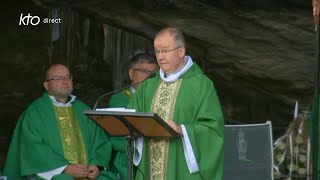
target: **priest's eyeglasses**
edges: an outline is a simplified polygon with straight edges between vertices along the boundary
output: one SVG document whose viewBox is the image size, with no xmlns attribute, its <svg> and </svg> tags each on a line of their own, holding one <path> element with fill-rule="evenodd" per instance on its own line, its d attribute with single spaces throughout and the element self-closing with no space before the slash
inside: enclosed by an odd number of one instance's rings
<svg viewBox="0 0 320 180">
<path fill-rule="evenodd" d="M 179 46 L 172 49 L 166 50 L 156 50 L 154 51 L 156 55 L 160 55 L 160 53 L 164 55 L 165 55 L 169 52 L 173 51 L 182 47 L 184 46 Z"/>
<path fill-rule="evenodd" d="M 66 75 L 68 76 L 54 76 L 53 78 L 49 79 L 46 80 L 46 82 L 52 81 L 52 80 L 56 81 L 60 81 L 64 80 L 71 81 L 73 80 L 73 77 L 70 75 Z"/>
<path fill-rule="evenodd" d="M 142 69 L 136 68 L 137 69 L 132 69 L 132 70 L 141 72 L 142 73 L 149 75 L 150 74 L 156 70 L 149 71 L 151 70 L 146 69 Z"/>
</svg>

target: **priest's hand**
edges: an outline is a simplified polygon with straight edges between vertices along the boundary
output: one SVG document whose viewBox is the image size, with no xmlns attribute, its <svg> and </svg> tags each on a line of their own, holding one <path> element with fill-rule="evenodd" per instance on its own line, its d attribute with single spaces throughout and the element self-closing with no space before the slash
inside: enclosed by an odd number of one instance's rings
<svg viewBox="0 0 320 180">
<path fill-rule="evenodd" d="M 176 124 L 174 121 L 170 120 L 168 120 L 167 123 L 168 125 L 181 135 L 182 135 L 182 130 L 181 126 Z"/>
<path fill-rule="evenodd" d="M 83 178 L 88 176 L 89 172 L 89 170 L 87 166 L 86 165 L 74 164 L 69 164 L 64 170 L 63 172 L 73 177 L 74 178 Z"/>
<path fill-rule="evenodd" d="M 96 179 L 96 178 L 99 174 L 99 170 L 97 166 L 95 165 L 91 165 L 88 167 L 89 171 L 88 178 L 92 179 Z"/>
</svg>

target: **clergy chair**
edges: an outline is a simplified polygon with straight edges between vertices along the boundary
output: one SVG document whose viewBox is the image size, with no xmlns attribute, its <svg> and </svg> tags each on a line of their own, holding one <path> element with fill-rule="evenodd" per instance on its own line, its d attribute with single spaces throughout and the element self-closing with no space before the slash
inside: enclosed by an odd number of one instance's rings
<svg viewBox="0 0 320 180">
<path fill-rule="evenodd" d="M 224 136 L 225 134 L 224 153 L 224 167 L 223 180 L 273 180 L 273 153 L 272 130 L 272 126 L 270 121 L 265 122 L 267 123 L 259 124 L 229 125 L 225 125 Z"/>
</svg>

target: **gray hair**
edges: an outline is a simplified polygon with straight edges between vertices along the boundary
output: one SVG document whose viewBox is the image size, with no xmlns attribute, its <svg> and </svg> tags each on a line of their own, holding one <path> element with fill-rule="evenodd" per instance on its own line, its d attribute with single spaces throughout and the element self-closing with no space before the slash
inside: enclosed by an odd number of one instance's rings
<svg viewBox="0 0 320 180">
<path fill-rule="evenodd" d="M 168 33 L 173 36 L 173 37 L 175 44 L 176 47 L 185 47 L 186 45 L 184 35 L 182 31 L 178 28 L 172 27 L 167 27 L 163 29 L 155 36 L 157 36 L 164 33 Z"/>
</svg>

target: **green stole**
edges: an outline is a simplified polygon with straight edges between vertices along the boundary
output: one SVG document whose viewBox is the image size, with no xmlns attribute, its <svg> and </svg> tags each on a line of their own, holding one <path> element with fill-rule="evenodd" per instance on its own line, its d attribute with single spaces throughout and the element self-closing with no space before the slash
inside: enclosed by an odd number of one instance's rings
<svg viewBox="0 0 320 180">
<path fill-rule="evenodd" d="M 126 96 L 129 98 L 127 99 L 131 99 L 133 97 L 133 93 L 131 92 L 130 88 L 126 88 L 128 89 L 124 89 L 124 90 L 120 92 L 122 93 Z"/>
<path fill-rule="evenodd" d="M 172 120 L 176 99 L 181 85 L 182 79 L 180 79 L 171 83 L 160 81 L 159 85 L 155 92 L 152 102 L 151 111 L 156 113 L 165 121 Z M 159 140 L 151 139 L 148 142 L 149 161 L 150 167 L 149 166 L 150 178 L 152 180 L 166 180 L 166 173 L 167 161 L 169 149 L 169 140 L 163 139 Z"/>
<path fill-rule="evenodd" d="M 57 118 L 56 118 L 59 130 L 60 130 L 60 134 L 64 155 L 64 157 L 72 164 L 79 164 L 86 165 L 88 164 L 86 154 L 84 142 L 78 122 L 76 121 L 76 117 L 72 107 L 60 107 L 54 106 L 55 113 Z"/>
</svg>

